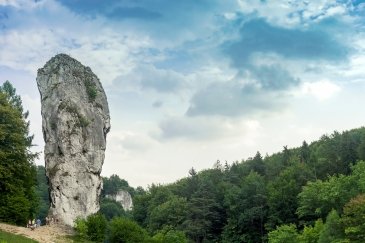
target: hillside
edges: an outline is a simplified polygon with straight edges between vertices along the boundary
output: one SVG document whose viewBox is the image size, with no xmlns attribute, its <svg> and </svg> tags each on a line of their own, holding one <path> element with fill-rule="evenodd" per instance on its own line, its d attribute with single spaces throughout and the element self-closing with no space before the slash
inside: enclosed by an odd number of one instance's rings
<svg viewBox="0 0 365 243">
<path fill-rule="evenodd" d="M 153 184 L 146 190 L 130 188 L 126 180 L 121 179 L 116 175 L 104 179 L 105 187 L 102 194 L 124 188 L 131 192 L 135 206 L 131 212 L 124 212 L 121 206 L 112 201 L 103 199 L 101 213 L 109 220 L 115 217 L 129 218 L 138 223 L 141 228 L 139 232 L 151 235 L 159 242 L 168 242 L 167 237 L 181 237 L 179 242 L 294 242 L 326 242 L 325 233 L 327 218 L 335 217 L 343 226 L 335 231 L 341 232 L 340 239 L 352 239 L 352 235 L 345 235 L 346 226 L 343 222 L 350 220 L 348 210 L 354 207 L 361 212 L 361 207 L 365 207 L 361 197 L 365 190 L 365 163 L 358 161 L 365 160 L 365 127 L 339 133 L 335 132 L 329 135 L 323 135 L 320 139 L 309 144 L 304 141 L 301 147 L 291 148 L 284 146 L 282 151 L 263 157 L 259 151 L 251 158 L 231 163 L 216 161 L 212 169 L 208 169 L 198 172 L 193 167 L 189 172 L 189 176 L 167 185 Z M 41 212 L 47 207 L 45 179 L 41 177 L 44 167 L 38 167 L 38 186 L 40 195 L 44 195 Z M 289 237 L 295 241 L 286 241 L 282 238 Z M 360 205 L 354 206 L 354 201 L 360 201 Z M 306 239 L 309 233 L 314 240 Z M 319 241 L 321 235 L 323 240 Z"/>
<path fill-rule="evenodd" d="M 259 152 L 251 158 L 230 164 L 218 161 L 214 164 L 214 168 L 197 172 L 192 168 L 189 172 L 189 176 L 169 185 L 152 185 L 144 195 L 139 195 L 134 198 L 133 218 L 142 226 L 155 234 L 168 226 L 182 231 L 194 242 L 268 242 L 287 242 L 282 240 L 274 241 L 276 231 L 282 225 L 289 228 L 293 234 L 289 238 L 296 239 L 294 235 L 301 235 L 303 229 L 313 229 L 315 222 L 326 222 L 327 215 L 335 208 L 338 218 L 344 214 L 344 209 L 351 199 L 365 192 L 365 188 L 356 185 L 364 182 L 363 163 L 357 162 L 365 159 L 365 127 L 339 133 L 335 132 L 330 135 L 323 135 L 319 140 L 309 144 L 304 141 L 301 147 L 291 148 L 284 146 L 282 151 L 271 155 L 262 156 Z M 344 233 L 347 225 L 343 225 L 341 239 L 347 239 L 353 237 Z M 315 237 L 319 238 L 320 230 L 316 229 L 318 231 Z M 279 231 L 279 238 L 283 235 Z"/>
<path fill-rule="evenodd" d="M 35 240 L 40 243 L 59 243 L 72 242 L 66 238 L 65 237 L 72 234 L 73 233 L 66 229 L 65 228 L 54 225 L 48 226 L 43 226 L 34 230 L 33 231 L 27 228 L 1 223 L 0 224 L 0 230 L 14 234 L 19 235 L 21 235 L 31 239 Z"/>
</svg>

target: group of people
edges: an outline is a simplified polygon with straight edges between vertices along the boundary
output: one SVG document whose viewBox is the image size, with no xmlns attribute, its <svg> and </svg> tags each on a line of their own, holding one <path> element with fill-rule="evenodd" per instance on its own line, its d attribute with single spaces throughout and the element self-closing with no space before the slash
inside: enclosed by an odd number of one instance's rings
<svg viewBox="0 0 365 243">
<path fill-rule="evenodd" d="M 31 220 L 31 219 L 28 221 L 27 228 L 30 228 L 32 230 L 41 226 L 41 220 L 38 218 L 36 221 L 35 219 Z M 45 219 L 46 223 L 46 225 L 50 225 L 58 222 L 58 220 L 53 217 L 48 217 L 48 215 Z"/>
<path fill-rule="evenodd" d="M 31 219 L 28 221 L 27 228 L 31 228 L 29 229 L 34 230 L 36 228 L 41 226 L 41 220 L 38 218 L 36 221 L 35 219 L 31 220 Z"/>
<path fill-rule="evenodd" d="M 48 215 L 45 219 L 46 221 L 46 225 L 50 225 L 58 222 L 58 220 L 53 217 L 48 217 Z"/>
</svg>

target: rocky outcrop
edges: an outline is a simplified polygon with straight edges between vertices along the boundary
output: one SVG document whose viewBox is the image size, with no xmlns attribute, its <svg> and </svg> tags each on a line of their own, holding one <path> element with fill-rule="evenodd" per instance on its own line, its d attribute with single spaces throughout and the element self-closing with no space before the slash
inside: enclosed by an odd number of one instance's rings
<svg viewBox="0 0 365 243">
<path fill-rule="evenodd" d="M 89 67 L 84 66 L 76 60 L 65 54 L 59 54 L 48 61 L 42 69 L 38 69 L 37 82 L 41 97 L 42 119 L 42 124 L 45 147 L 44 151 L 46 170 L 46 174 L 49 180 L 51 206 L 49 215 L 54 217 L 64 224 L 72 226 L 74 221 L 77 217 L 85 217 L 99 210 L 99 198 L 102 186 L 102 181 L 100 175 L 103 163 L 106 146 L 106 136 L 110 129 L 110 123 L 109 110 L 106 95 L 99 80 Z"/>
<path fill-rule="evenodd" d="M 112 199 L 121 204 L 121 205 L 125 211 L 129 211 L 132 210 L 133 204 L 132 198 L 129 192 L 124 190 L 119 190 L 116 194 L 112 195 L 106 195 L 106 198 Z"/>
</svg>

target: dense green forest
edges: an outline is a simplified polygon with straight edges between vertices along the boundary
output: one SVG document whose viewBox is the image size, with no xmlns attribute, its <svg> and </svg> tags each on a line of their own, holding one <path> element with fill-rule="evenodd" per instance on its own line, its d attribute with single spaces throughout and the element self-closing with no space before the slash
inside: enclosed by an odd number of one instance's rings
<svg viewBox="0 0 365 243">
<path fill-rule="evenodd" d="M 118 203 L 102 198 L 100 215 L 93 216 L 81 223 L 85 224 L 90 220 L 90 232 L 103 221 L 115 230 L 108 231 L 110 242 L 120 242 L 112 239 L 113 234 L 120 233 L 118 240 L 129 238 L 125 242 L 248 242 L 292 243 L 365 242 L 365 176 L 365 138 L 365 127 L 340 133 L 335 132 L 329 136 L 325 135 L 311 144 L 303 143 L 301 147 L 289 149 L 286 145 L 281 152 L 263 158 L 259 152 L 252 158 L 230 164 L 216 161 L 213 168 L 197 172 L 193 168 L 188 172 L 188 176 L 171 184 L 163 185 L 152 184 L 147 190 L 131 188 L 126 181 L 115 175 L 104 178 L 104 190 L 103 195 L 115 193 L 119 189 L 127 190 L 133 195 L 134 207 L 131 212 L 125 212 Z M 87 236 L 85 225 L 83 235 Z"/>
<path fill-rule="evenodd" d="M 153 234 L 166 227 L 170 227 L 183 231 L 189 239 L 195 242 L 340 242 L 365 242 L 365 195 L 365 162 L 360 161 L 365 159 L 365 127 L 348 131 L 322 136 L 318 141 L 308 144 L 304 141 L 301 147 L 289 149 L 286 145 L 280 153 L 263 157 L 259 152 L 252 158 L 231 164 L 216 162 L 213 169 L 208 169 L 197 173 L 193 168 L 189 172 L 189 176 L 169 185 L 152 185 L 145 194 L 134 197 L 133 219 Z"/>
<path fill-rule="evenodd" d="M 300 147 L 294 148 L 283 147 L 281 152 L 264 156 L 259 151 L 251 158 L 231 163 L 216 161 L 213 168 L 197 172 L 194 168 L 187 172 L 187 177 L 167 185 L 153 184 L 146 189 L 140 188 L 132 188 L 127 181 L 116 175 L 103 178 L 104 187 L 101 198 L 101 208 L 99 213 L 77 221 L 75 227 L 79 237 L 98 242 L 106 241 L 111 242 L 247 242 L 292 243 L 365 242 L 365 127 L 351 130 L 324 135 L 318 140 L 309 144 L 304 141 Z M 27 113 L 23 111 L 20 98 L 10 83 L 6 82 L 0 89 L 0 221 L 23 225 L 29 217 L 45 218 L 49 206 L 48 189 L 44 166 L 34 166 L 33 161 L 36 155 L 29 152 L 32 139 L 28 131 Z M 119 203 L 104 197 L 121 189 L 128 191 L 133 197 L 133 210 L 125 212 Z"/>
</svg>

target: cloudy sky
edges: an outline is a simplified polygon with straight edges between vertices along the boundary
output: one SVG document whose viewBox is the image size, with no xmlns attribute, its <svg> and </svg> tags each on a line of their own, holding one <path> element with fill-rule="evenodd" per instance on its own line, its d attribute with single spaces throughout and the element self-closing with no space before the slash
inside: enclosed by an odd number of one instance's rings
<svg viewBox="0 0 365 243">
<path fill-rule="evenodd" d="M 40 100 L 35 80 L 37 69 L 43 66 L 48 59 L 59 53 L 69 54 L 91 68 L 100 79 L 107 94 L 111 113 L 112 128 L 107 139 L 107 152 L 102 174 L 108 176 L 114 173 L 125 179 L 133 186 L 145 186 L 155 183 L 167 183 L 186 176 L 191 166 L 199 170 L 212 167 L 216 160 L 230 162 L 247 158 L 259 151 L 263 154 L 280 151 L 284 145 L 299 146 L 303 140 L 310 142 L 317 139 L 323 134 L 364 126 L 365 81 L 365 1 L 355 0 L 318 0 L 314 1 L 256 0 L 68 0 L 0 0 L 0 84 L 9 79 L 22 97 L 24 105 L 30 112 L 31 130 L 35 135 L 36 151 L 42 151 L 44 144 L 41 134 Z M 42 155 L 36 164 L 44 164 Z"/>
</svg>

